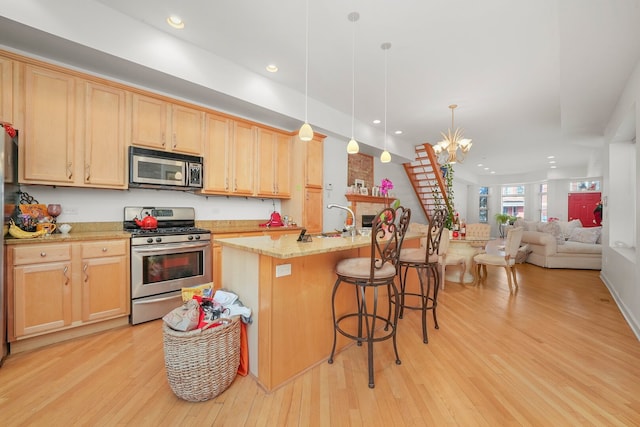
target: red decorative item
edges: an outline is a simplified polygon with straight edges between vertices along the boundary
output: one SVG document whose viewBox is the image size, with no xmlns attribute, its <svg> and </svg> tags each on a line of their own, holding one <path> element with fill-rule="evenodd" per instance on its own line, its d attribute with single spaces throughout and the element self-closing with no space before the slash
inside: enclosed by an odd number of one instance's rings
<svg viewBox="0 0 640 427">
<path fill-rule="evenodd" d="M 270 219 L 267 223 L 260 224 L 260 227 L 279 227 L 284 226 L 281 216 L 278 212 L 273 212 L 270 217 Z"/>
<path fill-rule="evenodd" d="M 12 126 L 8 124 L 4 124 L 3 126 L 4 126 L 6 132 L 11 138 L 15 138 L 15 137 L 17 133 L 15 129 Z"/>
<path fill-rule="evenodd" d="M 137 217 L 133 219 L 137 225 L 143 229 L 148 230 L 153 230 L 157 228 L 157 219 L 151 215 L 147 215 L 143 220 L 139 220 Z"/>
</svg>

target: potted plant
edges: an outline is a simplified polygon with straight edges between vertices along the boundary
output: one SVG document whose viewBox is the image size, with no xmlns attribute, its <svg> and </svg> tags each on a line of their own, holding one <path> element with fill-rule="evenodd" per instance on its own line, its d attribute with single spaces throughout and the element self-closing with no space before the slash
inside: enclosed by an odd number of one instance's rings
<svg viewBox="0 0 640 427">
<path fill-rule="evenodd" d="M 504 239 L 505 235 L 505 226 L 511 224 L 513 224 L 517 217 L 504 213 L 497 213 L 494 217 L 498 225 L 498 228 L 500 233 L 500 237 Z"/>
</svg>

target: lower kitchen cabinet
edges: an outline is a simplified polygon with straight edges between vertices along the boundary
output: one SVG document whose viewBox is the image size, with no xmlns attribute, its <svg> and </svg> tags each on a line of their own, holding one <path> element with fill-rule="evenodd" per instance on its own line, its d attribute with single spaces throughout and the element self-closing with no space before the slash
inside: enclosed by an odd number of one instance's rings
<svg viewBox="0 0 640 427">
<path fill-rule="evenodd" d="M 101 240 L 60 243 L 33 243 L 7 246 L 7 278 L 8 340 L 12 342 L 49 333 L 71 329 L 104 320 L 128 316 L 130 288 L 129 281 L 129 240 Z"/>
</svg>

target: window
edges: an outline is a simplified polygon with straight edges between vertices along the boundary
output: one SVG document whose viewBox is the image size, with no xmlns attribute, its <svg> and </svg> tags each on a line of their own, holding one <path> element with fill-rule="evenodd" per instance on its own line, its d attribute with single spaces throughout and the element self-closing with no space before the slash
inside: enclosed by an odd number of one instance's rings
<svg viewBox="0 0 640 427">
<path fill-rule="evenodd" d="M 575 181 L 570 183 L 570 187 L 569 192 L 587 191 L 600 191 L 600 180 L 596 181 Z"/>
<path fill-rule="evenodd" d="M 513 216 L 518 216 L 524 219 L 525 195 L 525 186 L 502 186 L 501 208 L 501 212 Z"/>
<path fill-rule="evenodd" d="M 542 222 L 547 222 L 548 218 L 548 207 L 547 203 L 548 199 L 547 194 L 548 183 L 544 183 L 539 185 L 539 199 L 540 211 L 539 220 Z"/>
<path fill-rule="evenodd" d="M 488 199 L 489 187 L 480 187 L 479 192 L 479 223 L 488 223 Z"/>
</svg>

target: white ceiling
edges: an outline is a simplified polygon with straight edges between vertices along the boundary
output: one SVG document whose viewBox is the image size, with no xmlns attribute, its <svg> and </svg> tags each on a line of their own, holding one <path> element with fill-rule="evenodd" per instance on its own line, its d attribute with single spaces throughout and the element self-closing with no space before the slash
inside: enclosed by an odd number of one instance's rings
<svg viewBox="0 0 640 427">
<path fill-rule="evenodd" d="M 627 79 L 640 58 L 640 0 L 461 0 L 439 1 L 417 0 L 309 0 L 309 122 L 320 131 L 345 137 L 345 146 L 351 132 L 352 86 L 352 42 L 355 30 L 355 91 L 356 139 L 379 149 L 385 144 L 381 130 L 369 131 L 373 118 L 384 119 L 385 52 L 379 46 L 386 41 L 393 45 L 387 53 L 387 130 L 389 144 L 399 151 L 424 142 L 436 143 L 451 124 L 450 104 L 458 104 L 454 121 L 475 144 L 463 165 L 456 166 L 478 175 L 488 174 L 476 164 L 482 163 L 499 175 L 525 174 L 549 169 L 547 156 L 555 154 L 558 168 L 587 170 L 587 163 L 597 161 L 605 127 Z M 94 1 L 117 11 L 123 25 L 133 23 L 120 13 L 135 19 L 135 25 L 156 30 L 226 59 L 248 73 L 258 75 L 303 97 L 305 89 L 305 0 L 250 1 L 246 0 L 191 1 L 153 0 L 84 0 L 75 2 L 76 9 Z M 0 30 L 0 43 L 33 51 L 43 40 L 23 32 L 11 39 Z M 304 117 L 304 102 L 278 111 L 282 125 L 294 129 Z M 75 33 L 96 31 L 100 17 L 84 15 L 82 10 L 76 13 L 83 18 L 67 23 Z M 177 14 L 187 23 L 185 29 L 177 31 L 167 26 L 165 20 L 170 13 Z M 188 97 L 198 89 L 177 81 L 167 90 Z M 11 15 L 4 6 L 2 15 L 47 31 L 46 25 Z M 51 56 L 54 49 L 60 61 L 70 60 L 61 43 L 41 55 Z M 118 21 L 116 27 L 101 36 L 105 38 L 127 35 Z M 100 60 L 77 45 L 72 47 L 95 66 Z M 46 7 L 46 1 L 24 0 L 33 10 Z M 264 70 L 268 62 L 278 64 L 279 72 L 273 75 Z M 353 11 L 359 12 L 360 20 L 353 25 L 346 17 Z M 78 66 L 90 67 L 79 58 L 73 59 Z M 205 67 L 194 61 L 181 67 Z M 141 42 L 130 36 L 124 43 L 137 44 Z M 235 98 L 235 108 L 249 108 Z M 79 37 L 58 34 L 83 44 Z M 399 137 L 391 134 L 398 128 L 404 132 Z M 109 61 L 120 55 L 111 53 Z"/>
</svg>

